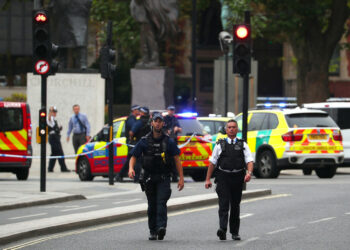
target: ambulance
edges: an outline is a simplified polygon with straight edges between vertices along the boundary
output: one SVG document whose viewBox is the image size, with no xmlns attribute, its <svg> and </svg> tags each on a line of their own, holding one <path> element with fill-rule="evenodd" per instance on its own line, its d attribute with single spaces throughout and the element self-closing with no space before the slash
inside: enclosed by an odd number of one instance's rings
<svg viewBox="0 0 350 250">
<path fill-rule="evenodd" d="M 326 112 L 319 110 L 315 110 L 296 107 L 298 108 L 277 108 L 250 110 L 248 113 L 248 130 L 247 135 L 248 145 L 255 160 L 253 175 L 259 178 L 277 178 L 283 169 L 291 169 L 314 170 L 319 178 L 331 178 L 336 174 L 336 169 L 344 160 L 344 155 L 341 130 L 332 118 Z M 236 118 L 240 132 L 236 136 L 241 138 L 242 120 L 242 114 L 239 114 Z"/>
<path fill-rule="evenodd" d="M 31 142 L 32 136 L 32 129 L 29 104 L 21 102 L 8 102 L 0 101 L 0 172 L 11 172 L 15 174 L 18 180 L 27 180 L 29 174 L 29 170 L 31 166 L 31 159 L 26 158 L 26 156 L 32 156 L 32 146 Z M 20 157 L 18 158 L 12 157 L 8 157 L 8 155 L 15 155 Z"/>
</svg>

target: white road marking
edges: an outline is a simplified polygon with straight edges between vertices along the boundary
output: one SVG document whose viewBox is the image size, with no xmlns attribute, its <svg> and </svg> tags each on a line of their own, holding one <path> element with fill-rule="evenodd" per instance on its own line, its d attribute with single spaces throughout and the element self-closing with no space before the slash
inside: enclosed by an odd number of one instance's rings
<svg viewBox="0 0 350 250">
<path fill-rule="evenodd" d="M 14 220 L 18 219 L 27 218 L 39 216 L 45 215 L 48 213 L 41 213 L 37 214 L 28 215 L 24 216 L 16 217 L 9 218 L 9 220 Z"/>
<path fill-rule="evenodd" d="M 350 212 L 348 212 L 344 214 L 349 215 L 350 215 Z"/>
<path fill-rule="evenodd" d="M 57 205 L 58 206 L 49 206 L 44 208 L 72 208 L 79 207 L 79 205 L 66 206 L 62 205 L 61 206 Z"/>
<path fill-rule="evenodd" d="M 64 212 L 76 210 L 84 209 L 93 207 L 97 207 L 99 205 L 89 205 L 91 206 L 79 207 L 73 208 L 61 210 L 59 211 Z"/>
<path fill-rule="evenodd" d="M 312 224 L 326 221 L 331 220 L 337 218 L 335 217 L 328 217 L 330 218 L 325 218 L 313 221 L 307 222 L 310 224 Z"/>
<path fill-rule="evenodd" d="M 132 202 L 140 200 L 143 200 L 141 199 L 133 199 L 129 200 L 121 201 L 117 202 L 113 202 L 113 204 L 118 204 Z"/>
<path fill-rule="evenodd" d="M 293 195 L 291 194 L 280 194 L 276 195 L 271 195 L 263 197 L 255 198 L 247 199 L 242 201 L 241 203 L 246 203 L 262 200 L 264 200 L 277 198 L 288 197 Z"/>
<path fill-rule="evenodd" d="M 285 228 L 274 231 L 266 233 L 266 234 L 273 235 L 271 234 L 276 234 L 282 232 L 293 229 L 297 228 L 295 227 L 289 227 Z"/>
<path fill-rule="evenodd" d="M 241 243 L 235 245 L 235 246 L 240 247 L 245 245 L 250 242 L 255 241 L 259 239 L 259 237 L 252 237 L 254 238 L 250 238 L 246 240 Z"/>
</svg>

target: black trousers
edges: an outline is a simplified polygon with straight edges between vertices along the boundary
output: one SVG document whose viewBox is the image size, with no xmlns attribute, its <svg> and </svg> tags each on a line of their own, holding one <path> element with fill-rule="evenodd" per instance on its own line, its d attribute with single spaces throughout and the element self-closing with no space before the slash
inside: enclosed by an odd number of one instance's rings
<svg viewBox="0 0 350 250">
<path fill-rule="evenodd" d="M 86 134 L 84 133 L 80 133 L 78 134 L 73 134 L 73 140 L 72 138 L 73 144 L 73 146 L 75 151 L 76 154 L 80 146 L 86 143 Z"/>
<path fill-rule="evenodd" d="M 49 137 L 49 142 L 51 146 L 51 156 L 63 156 L 64 154 L 60 140 L 60 136 L 56 134 L 50 134 Z M 61 171 L 67 170 L 67 166 L 66 166 L 64 158 L 59 158 L 58 161 L 61 168 Z M 49 162 L 48 170 L 51 171 L 52 171 L 55 165 L 56 161 L 56 159 L 50 159 Z"/>
<path fill-rule="evenodd" d="M 146 188 L 145 192 L 147 197 L 148 203 L 148 221 L 149 229 L 151 234 L 155 234 L 161 226 L 162 227 L 167 228 L 167 202 L 171 195 L 170 181 L 170 177 L 164 177 L 166 178 L 161 178 L 157 180 L 151 180 L 146 183 Z"/>
<path fill-rule="evenodd" d="M 219 207 L 219 212 L 218 210 L 220 228 L 227 231 L 228 217 L 228 213 L 230 210 L 229 226 L 230 224 L 230 233 L 234 235 L 239 235 L 240 219 L 240 204 L 242 196 L 242 190 L 244 181 L 245 171 L 242 171 L 238 173 L 227 173 L 219 170 L 217 171 L 216 180 L 217 182 L 216 191 L 218 195 Z"/>
</svg>

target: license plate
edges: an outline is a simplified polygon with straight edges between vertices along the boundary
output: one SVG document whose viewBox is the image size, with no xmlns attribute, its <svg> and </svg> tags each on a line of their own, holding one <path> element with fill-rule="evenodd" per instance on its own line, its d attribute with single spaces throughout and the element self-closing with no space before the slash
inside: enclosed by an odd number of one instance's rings
<svg viewBox="0 0 350 250">
<path fill-rule="evenodd" d="M 325 140 L 327 139 L 327 135 L 325 134 L 312 134 L 308 135 L 309 139 L 314 140 Z"/>
</svg>

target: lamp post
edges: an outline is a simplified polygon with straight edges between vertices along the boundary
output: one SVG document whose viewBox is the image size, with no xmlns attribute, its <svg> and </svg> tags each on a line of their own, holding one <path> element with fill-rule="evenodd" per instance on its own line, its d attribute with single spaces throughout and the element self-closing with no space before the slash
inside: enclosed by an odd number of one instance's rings
<svg viewBox="0 0 350 250">
<path fill-rule="evenodd" d="M 228 111 L 228 66 L 229 50 L 229 46 L 232 42 L 233 41 L 233 37 L 227 32 L 225 31 L 223 31 L 219 33 L 219 40 L 221 49 L 224 54 L 225 58 L 225 70 L 224 87 L 225 91 L 224 100 L 224 116 L 226 116 Z"/>
</svg>

